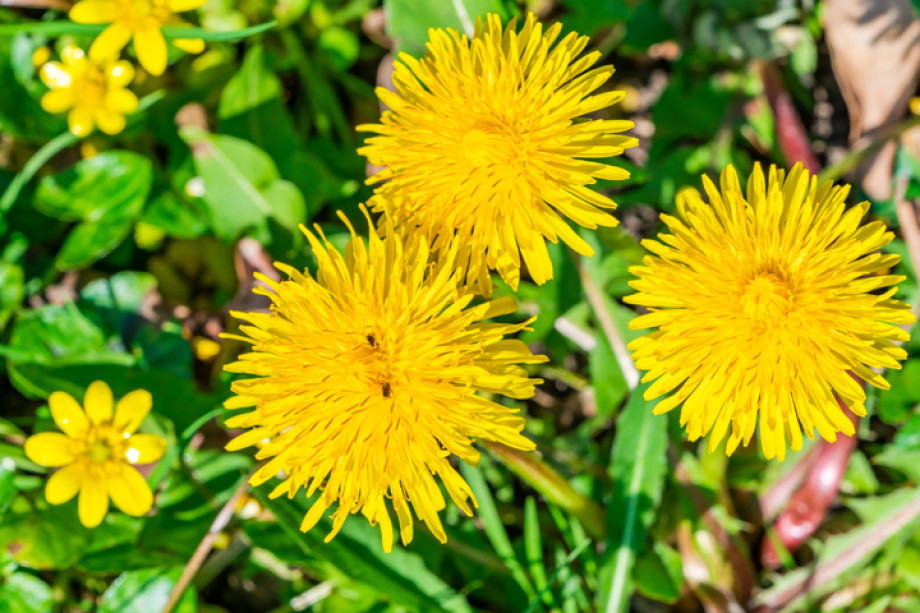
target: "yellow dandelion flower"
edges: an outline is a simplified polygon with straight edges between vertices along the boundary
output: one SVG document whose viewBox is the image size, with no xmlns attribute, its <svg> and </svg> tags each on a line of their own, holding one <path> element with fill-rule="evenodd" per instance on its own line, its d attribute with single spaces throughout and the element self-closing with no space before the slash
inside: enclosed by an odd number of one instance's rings
<svg viewBox="0 0 920 613">
<path fill-rule="evenodd" d="M 132 516 L 142 516 L 150 510 L 153 500 L 152 492 L 144 478 L 133 465 L 151 463 L 160 459 L 166 450 L 166 441 L 157 435 L 134 433 L 153 406 L 150 393 L 141 389 L 130 392 L 115 404 L 111 390 L 104 381 L 96 381 L 87 388 L 83 409 L 73 397 L 63 392 L 54 392 L 48 400 L 55 423 L 64 432 L 42 432 L 29 437 L 25 443 L 25 452 L 29 459 L 42 466 L 59 467 L 51 476 L 46 484 L 45 495 L 50 504 L 63 504 L 79 493 L 78 510 L 80 522 L 90 528 L 99 525 L 107 512 L 110 500 L 125 513 Z"/>
<path fill-rule="evenodd" d="M 61 51 L 62 62 L 53 61 L 44 64 L 40 71 L 40 79 L 51 89 L 41 98 L 41 105 L 46 112 L 53 113 L 68 112 L 69 129 L 75 136 L 86 136 L 96 127 L 108 134 L 119 134 L 126 125 L 125 115 L 134 112 L 138 106 L 137 96 L 126 88 L 134 78 L 134 69 L 130 62 L 108 58 L 98 62 L 87 57 L 82 49 L 69 45 Z"/>
<path fill-rule="evenodd" d="M 405 243 L 388 224 L 385 240 L 371 228 L 367 245 L 348 224 L 353 238 L 342 256 L 317 227 L 319 238 L 302 226 L 319 264 L 316 278 L 281 264 L 275 265 L 290 278 L 279 282 L 256 274 L 269 289 L 255 290 L 272 298 L 272 313 L 233 313 L 249 324 L 240 327 L 245 336 L 230 336 L 252 344 L 253 350 L 225 369 L 259 377 L 236 381 L 227 408 L 256 407 L 227 421 L 230 428 L 252 428 L 228 444 L 229 451 L 260 444 L 257 459 L 271 458 L 250 480 L 257 486 L 284 470 L 284 478 L 270 496 L 295 495 L 303 486 L 308 497 L 321 492 L 302 522 L 301 530 L 309 531 L 332 505 L 337 504 L 327 542 L 340 530 L 348 515 L 360 511 L 373 525 L 380 524 L 384 550 L 392 549 L 393 531 L 389 506 L 396 512 L 403 544 L 413 537 L 412 509 L 442 543 L 447 539 L 437 513 L 446 506 L 436 476 L 462 512 L 472 515 L 468 500 L 477 505 L 469 486 L 450 463 L 451 454 L 475 466 L 480 454 L 472 445 L 474 439 L 494 440 L 518 449 L 533 450 L 533 443 L 521 435 L 525 420 L 512 409 L 477 395 L 478 391 L 518 398 L 532 397 L 536 383 L 518 364 L 545 362 L 544 356 L 534 356 L 522 341 L 503 338 L 525 327 L 480 321 L 517 310 L 512 297 L 470 307 L 474 294 L 457 288 L 463 273 L 455 266 L 456 246 L 435 260 L 422 236 Z"/>
<path fill-rule="evenodd" d="M 677 202 L 678 217 L 661 216 L 670 233 L 642 243 L 653 254 L 632 271 L 639 279 L 630 283 L 637 292 L 625 301 L 649 307 L 650 313 L 633 319 L 632 329 L 655 327 L 659 330 L 630 343 L 638 368 L 648 371 L 643 381 L 656 380 L 645 392 L 646 400 L 670 393 L 654 408 L 657 415 L 681 405 L 680 424 L 686 425 L 691 441 L 710 433 L 709 449 L 714 451 L 732 425 L 726 449 L 730 455 L 740 443 L 748 444 L 758 423 L 764 456 L 783 460 L 788 441 L 794 451 L 802 448 L 802 430 L 812 439 L 815 430 L 828 441 L 835 441 L 837 431 L 852 437 L 855 428 L 838 405 L 837 397 L 856 415 L 865 416 L 865 392 L 852 374 L 883 390 L 890 386 L 874 368 L 899 368 L 907 353 L 895 344 L 909 337 L 898 325 L 914 321 L 908 306 L 892 298 L 902 277 L 884 273 L 898 262 L 900 256 L 878 252 L 894 238 L 881 222 L 860 223 L 870 207 L 867 201 L 847 209 L 844 202 L 850 187 L 818 182 L 799 164 L 788 175 L 771 165 L 767 180 L 757 164 L 744 191 L 731 165 L 721 173 L 721 191 L 703 176 L 708 205 L 696 191 L 684 190 Z"/>
<path fill-rule="evenodd" d="M 97 61 L 110 56 L 116 57 L 132 38 L 139 63 L 152 75 L 163 74 L 167 65 L 167 44 L 162 32 L 162 26 L 181 27 L 190 25 L 178 17 L 177 13 L 195 10 L 204 5 L 207 0 L 81 0 L 70 9 L 69 16 L 76 23 L 99 24 L 111 23 L 95 40 L 90 48 L 90 56 Z M 201 53 L 205 46 L 202 39 L 174 39 L 172 44 L 189 53 Z"/>
<path fill-rule="evenodd" d="M 546 29 L 530 13 L 519 33 L 513 20 L 503 31 L 499 16 L 490 13 L 484 26 L 478 21 L 472 40 L 452 30 L 430 30 L 429 53 L 420 61 L 402 53 L 392 76 L 398 94 L 378 87 L 377 94 L 389 108 L 381 117 L 381 124 L 359 126 L 359 130 L 378 133 L 359 152 L 384 169 L 368 181 L 381 184 L 373 201 L 375 210 L 390 210 L 396 226 L 428 235 L 437 250 L 444 248 L 456 234 L 461 240 L 460 264 L 468 267 L 468 282 L 476 282 L 484 293 L 490 292 L 489 269 L 495 269 L 513 288 L 518 286 L 522 257 L 534 281 L 540 285 L 554 275 L 544 239 L 556 242 L 560 239 L 586 257 L 594 253 L 562 217 L 589 228 L 616 225 L 617 221 L 603 209 L 615 209 L 615 202 L 590 188 L 599 179 L 617 180 L 629 177 L 628 171 L 603 161 L 636 144 L 636 139 L 618 134 L 634 126 L 631 121 L 583 118 L 623 99 L 623 91 L 596 92 L 614 73 L 612 65 L 590 69 L 602 55 L 595 51 L 579 57 L 589 40 L 572 32 L 555 44 L 563 27 L 558 23 Z"/>
</svg>

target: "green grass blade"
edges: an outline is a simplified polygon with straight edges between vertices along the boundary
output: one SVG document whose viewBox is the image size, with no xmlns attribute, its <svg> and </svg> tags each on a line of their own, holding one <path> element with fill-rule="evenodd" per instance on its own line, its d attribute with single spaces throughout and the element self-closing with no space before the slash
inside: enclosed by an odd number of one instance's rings
<svg viewBox="0 0 920 613">
<path fill-rule="evenodd" d="M 108 24 L 83 24 L 62 20 L 49 22 L 25 22 L 0 25 L 0 36 L 23 33 L 40 34 L 47 36 L 80 35 L 94 36 L 99 34 L 106 28 Z M 196 27 L 168 27 L 161 29 L 166 39 L 200 39 L 211 42 L 224 42 L 238 40 L 264 32 L 274 27 L 277 22 L 271 21 L 239 30 L 224 32 L 209 31 Z"/>
</svg>

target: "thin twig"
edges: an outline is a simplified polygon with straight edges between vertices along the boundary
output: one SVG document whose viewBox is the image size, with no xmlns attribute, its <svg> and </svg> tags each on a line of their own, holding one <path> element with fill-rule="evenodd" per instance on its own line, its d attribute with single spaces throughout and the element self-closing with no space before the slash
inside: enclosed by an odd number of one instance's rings
<svg viewBox="0 0 920 613">
<path fill-rule="evenodd" d="M 583 288 L 598 321 L 614 353 L 616 359 L 630 390 L 634 389 L 640 380 L 640 374 L 630 356 L 626 345 L 620 336 L 613 321 L 612 317 L 604 301 L 604 297 L 584 266 L 579 262 L 579 270 Z"/>
<path fill-rule="evenodd" d="M 218 513 L 207 532 L 183 570 L 182 574 L 171 592 L 168 600 L 161 613 L 170 613 L 178 603 L 185 590 L 189 585 L 212 548 L 217 535 L 226 527 L 232 517 L 236 504 L 248 488 L 249 474 L 242 481 Z"/>
</svg>

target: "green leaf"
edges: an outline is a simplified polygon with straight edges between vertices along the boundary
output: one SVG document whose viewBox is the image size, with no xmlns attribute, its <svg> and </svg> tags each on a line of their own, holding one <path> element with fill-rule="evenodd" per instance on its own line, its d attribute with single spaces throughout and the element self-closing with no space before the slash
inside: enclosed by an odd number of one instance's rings
<svg viewBox="0 0 920 613">
<path fill-rule="evenodd" d="M 37 569 L 58 569 L 70 567 L 80 558 L 91 538 L 91 531 L 80 524 L 77 515 L 76 502 L 59 506 L 51 506 L 43 503 L 36 509 L 27 504 L 20 505 L 16 504 L 8 511 L 0 525 L 0 548 L 9 552 L 12 559 L 21 565 Z"/>
<path fill-rule="evenodd" d="M 281 179 L 274 163 L 266 153 L 251 143 L 231 136 L 209 134 L 197 128 L 183 128 L 179 133 L 192 149 L 195 165 L 205 184 L 204 200 L 210 210 L 212 226 L 218 236 L 226 240 L 232 240 L 245 230 L 252 228 L 265 230 L 268 217 L 272 217 L 286 228 L 293 231 L 299 223 L 305 221 L 306 209 L 303 197 L 297 189 Z"/>
<path fill-rule="evenodd" d="M 182 572 L 182 566 L 165 569 L 152 569 L 126 572 L 117 577 L 103 594 L 97 609 L 98 613 L 160 613 L 167 602 L 170 594 Z M 172 610 L 176 613 L 194 613 L 197 609 L 197 599 L 193 590 L 189 587 L 183 594 L 177 606 Z"/>
<path fill-rule="evenodd" d="M 627 404 L 618 420 L 609 473 L 615 486 L 608 507 L 608 521 L 610 528 L 608 546 L 609 556 L 604 565 L 602 575 L 605 579 L 599 594 L 602 607 L 609 613 L 626 611 L 633 588 L 631 572 L 636 559 L 644 544 L 647 529 L 653 520 L 662 494 L 667 466 L 667 417 L 653 415 L 654 403 L 643 400 L 643 394 L 649 385 L 640 383 L 633 391 Z"/>
<path fill-rule="evenodd" d="M 478 17 L 484 18 L 489 13 L 497 13 L 505 23 L 509 16 L 502 0 L 384 0 L 384 8 L 388 33 L 395 39 L 399 50 L 418 56 L 424 53 L 429 28 L 450 28 L 472 35 Z"/>
<path fill-rule="evenodd" d="M 344 525 L 340 533 L 328 543 L 323 542 L 324 536 L 331 528 L 331 521 L 326 516 L 308 533 L 300 533 L 299 527 L 312 501 L 301 493 L 292 499 L 285 497 L 271 499 L 267 496 L 273 487 L 265 486 L 254 490 L 262 505 L 272 510 L 291 542 L 300 547 L 305 557 L 325 559 L 339 571 L 373 589 L 384 599 L 400 607 L 419 613 L 468 613 L 472 611 L 465 598 L 425 565 L 425 560 L 420 556 L 396 545 L 390 553 L 383 553 L 379 528 L 371 526 L 360 516 L 351 517 Z"/>
<path fill-rule="evenodd" d="M 56 175 L 46 177 L 40 182 L 34 197 L 34 205 L 42 213 L 61 220 L 82 222 L 69 234 L 56 258 L 56 266 L 62 270 L 82 268 L 107 254 L 127 237 L 149 194 L 153 180 L 152 162 L 146 157 L 129 151 L 109 151 L 79 162 L 72 167 Z"/>
<path fill-rule="evenodd" d="M 519 562 L 497 509 L 489 487 L 480 469 L 461 463 L 461 470 L 479 504 L 478 515 L 488 538 L 499 557 L 511 571 L 513 577 L 529 600 L 533 600 L 537 594 Z"/>
<path fill-rule="evenodd" d="M 156 279 L 152 274 L 132 271 L 121 271 L 109 277 L 94 280 L 88 283 L 80 292 L 81 297 L 93 304 L 98 308 L 135 312 L 140 311 L 143 303 L 148 294 L 156 288 Z"/>
<path fill-rule="evenodd" d="M 10 458 L 4 457 L 0 462 L 0 519 L 2 519 L 4 514 L 16 491 L 14 480 L 16 469 L 15 462 Z"/>
<path fill-rule="evenodd" d="M 193 205 L 185 201 L 172 191 L 167 190 L 161 193 L 152 199 L 142 214 L 140 221 L 155 227 L 170 237 L 188 239 L 195 238 L 207 233 L 207 225 Z"/>
<path fill-rule="evenodd" d="M 656 541 L 651 549 L 645 551 L 636 561 L 632 571 L 632 578 L 640 594 L 651 599 L 671 604 L 677 601 L 680 595 L 683 582 L 683 569 L 680 554 L 676 551 L 660 542 Z"/>
<path fill-rule="evenodd" d="M 0 261 L 0 305 L 0 331 L 2 331 L 10 317 L 19 309 L 24 297 L 24 273 L 21 267 L 17 265 Z"/>
<path fill-rule="evenodd" d="M 0 613 L 44 613 L 52 610 L 52 591 L 50 586 L 37 577 L 25 572 L 15 572 L 0 583 Z"/>
</svg>

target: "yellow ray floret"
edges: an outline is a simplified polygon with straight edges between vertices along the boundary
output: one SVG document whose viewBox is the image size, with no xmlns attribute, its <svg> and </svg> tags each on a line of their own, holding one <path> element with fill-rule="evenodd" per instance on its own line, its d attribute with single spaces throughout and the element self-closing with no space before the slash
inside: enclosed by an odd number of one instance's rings
<svg viewBox="0 0 920 613">
<path fill-rule="evenodd" d="M 271 313 L 233 313 L 246 322 L 238 339 L 251 343 L 254 349 L 226 369 L 258 377 L 234 382 L 228 408 L 255 407 L 252 411 L 229 419 L 228 427 L 251 429 L 229 443 L 228 450 L 261 444 L 257 459 L 270 459 L 250 480 L 256 486 L 284 471 L 284 478 L 271 495 L 294 497 L 302 486 L 309 497 L 319 492 L 300 529 L 311 529 L 333 504 L 331 540 L 351 513 L 362 512 L 372 524 L 380 524 L 384 549 L 390 551 L 393 539 L 390 507 L 396 514 L 403 544 L 413 536 L 413 511 L 443 543 L 447 538 L 437 513 L 446 506 L 436 477 L 453 500 L 468 516 L 476 502 L 467 484 L 450 463 L 452 454 L 475 466 L 479 453 L 472 445 L 475 438 L 496 441 L 518 449 L 532 449 L 535 445 L 520 434 L 525 423 L 515 410 L 479 396 L 477 390 L 521 399 L 531 397 L 539 380 L 529 378 L 519 364 L 545 362 L 544 356 L 534 356 L 521 341 L 504 338 L 526 326 L 480 322 L 516 310 L 513 299 L 501 299 L 470 307 L 474 294 L 458 286 L 462 273 L 455 267 L 456 245 L 435 260 L 422 236 L 405 243 L 390 225 L 384 240 L 371 228 L 367 244 L 350 227 L 353 237 L 343 256 L 322 236 L 303 228 L 318 262 L 316 277 L 276 263 L 289 278 L 279 283 L 260 276 L 269 289 L 255 290 L 271 297 Z"/>
<path fill-rule="evenodd" d="M 554 276 L 545 242 L 561 239 L 580 254 L 592 256 L 592 249 L 571 229 L 564 217 L 588 228 L 616 225 L 616 221 L 607 211 L 615 208 L 615 202 L 590 188 L 599 179 L 615 180 L 628 178 L 627 170 L 606 164 L 606 159 L 618 155 L 638 141 L 620 133 L 633 127 L 632 121 L 585 118 L 623 99 L 622 91 L 597 91 L 615 71 L 611 66 L 591 68 L 601 56 L 597 51 L 582 55 L 589 38 L 572 33 L 559 40 L 562 26 L 558 23 L 545 30 L 531 13 L 519 32 L 514 20 L 504 30 L 498 16 L 490 13 L 484 26 L 478 21 L 472 40 L 452 30 L 429 30 L 428 54 L 420 61 L 402 53 L 394 66 L 393 81 L 398 93 L 379 88 L 376 92 L 389 108 L 381 117 L 381 124 L 361 126 L 357 129 L 376 133 L 359 152 L 384 169 L 368 181 L 381 184 L 373 203 L 376 210 L 390 210 L 397 228 L 425 233 L 439 251 L 456 235 L 461 239 L 460 264 L 468 267 L 468 279 L 486 293 L 490 290 L 489 269 L 496 269 L 513 288 L 518 284 L 522 258 L 535 282 L 541 284 Z"/>
<path fill-rule="evenodd" d="M 195 10 L 204 5 L 207 0 L 81 0 L 70 9 L 69 16 L 76 23 L 97 24 L 110 24 L 95 40 L 90 48 L 90 56 L 96 61 L 109 57 L 116 57 L 132 38 L 139 63 L 145 70 L 154 75 L 161 75 L 167 66 L 168 56 L 166 41 L 162 31 L 163 26 L 184 27 L 190 25 L 178 17 L 177 13 Z M 205 47 L 202 39 L 174 39 L 172 44 L 189 53 L 201 53 Z"/>
<path fill-rule="evenodd" d="M 138 106 L 138 99 L 127 87 L 134 78 L 134 69 L 130 62 L 109 57 L 99 61 L 89 59 L 81 48 L 68 46 L 61 50 L 61 62 L 52 61 L 43 64 L 40 70 L 41 80 L 51 89 L 41 99 L 42 108 L 49 113 L 68 112 L 69 129 L 76 136 L 86 136 L 96 127 L 108 134 L 119 134 L 126 125 L 125 115 L 134 112 Z"/>
<path fill-rule="evenodd" d="M 81 523 L 91 528 L 100 524 L 107 512 L 110 500 L 122 511 L 133 516 L 141 516 L 151 510 L 153 495 L 145 479 L 133 465 L 154 463 L 162 457 L 166 449 L 166 440 L 154 434 L 137 434 L 136 430 L 150 411 L 152 404 L 151 394 L 145 390 L 132 391 L 115 403 L 109 386 L 104 381 L 96 381 L 88 387 L 82 408 L 73 397 L 63 392 L 54 392 L 49 399 L 49 406 L 55 422 L 62 432 L 42 432 L 29 437 L 25 443 L 25 452 L 29 459 L 39 465 L 58 468 L 48 480 L 45 492 L 49 504 L 63 504 L 78 494 L 78 512 Z"/>
<path fill-rule="evenodd" d="M 900 260 L 898 255 L 878 252 L 894 238 L 881 222 L 861 223 L 869 208 L 867 201 L 848 209 L 844 202 L 850 188 L 821 184 L 798 164 L 788 173 L 771 166 L 767 179 L 757 164 L 744 191 L 731 165 L 722 172 L 720 190 L 703 176 L 708 205 L 695 190 L 684 190 L 677 198 L 677 217 L 661 216 L 670 233 L 642 243 L 652 254 L 630 272 L 639 278 L 630 284 L 638 293 L 626 298 L 627 302 L 648 307 L 651 313 L 634 318 L 631 328 L 659 328 L 629 345 L 638 368 L 648 371 L 643 380 L 654 381 L 645 394 L 647 399 L 669 394 L 654 410 L 660 414 L 681 405 L 680 421 L 693 441 L 711 432 L 708 449 L 714 450 L 732 426 L 726 449 L 730 455 L 740 444 L 748 445 L 758 423 L 764 456 L 783 460 L 788 443 L 794 451 L 802 448 L 802 430 L 812 439 L 815 431 L 830 442 L 839 431 L 851 437 L 855 429 L 838 404 L 838 399 L 858 416 L 865 415 L 865 390 L 851 374 L 885 390 L 888 382 L 872 369 L 899 368 L 907 353 L 896 344 L 909 337 L 898 325 L 915 321 L 908 306 L 892 297 L 902 277 L 886 273 Z"/>
</svg>

